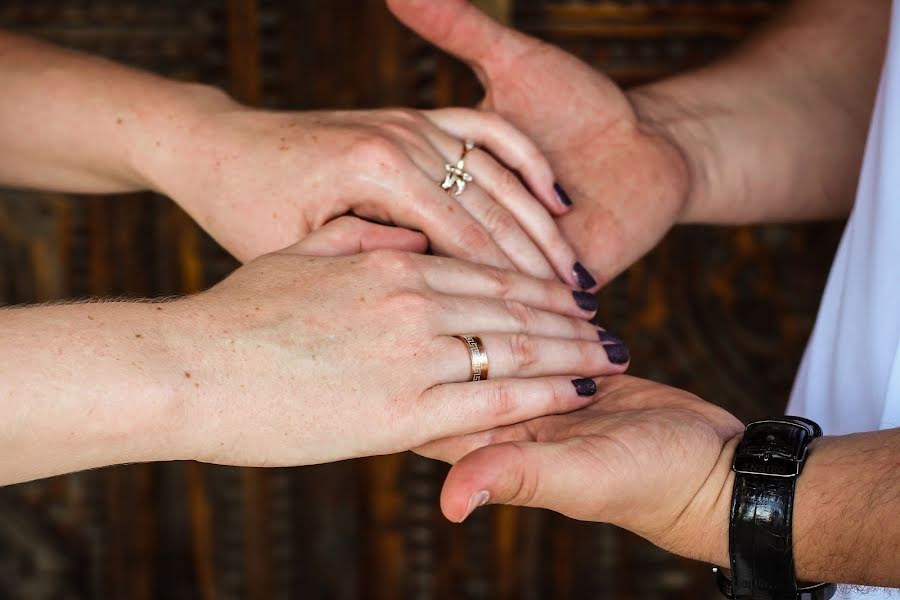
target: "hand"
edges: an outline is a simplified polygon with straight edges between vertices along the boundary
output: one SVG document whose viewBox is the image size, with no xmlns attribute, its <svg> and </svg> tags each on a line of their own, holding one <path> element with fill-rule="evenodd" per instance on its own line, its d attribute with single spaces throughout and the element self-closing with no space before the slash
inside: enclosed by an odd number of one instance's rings
<svg viewBox="0 0 900 600">
<path fill-rule="evenodd" d="M 416 450 L 424 455 L 455 463 L 446 480 L 441 498 L 442 510 L 449 520 L 459 522 L 483 502 L 548 508 L 577 519 L 611 523 L 641 535 L 658 546 L 684 556 L 723 565 L 728 561 L 728 518 L 732 484 L 731 459 L 743 425 L 729 413 L 684 391 L 623 375 L 598 379 L 598 391 L 591 404 L 575 412 L 538 418 L 527 422 L 459 438 L 439 441 Z"/>
<path fill-rule="evenodd" d="M 628 98 L 610 79 L 564 51 L 496 23 L 465 0 L 387 0 L 387 4 L 399 19 L 431 42 L 470 64 L 487 90 L 481 108 L 498 113 L 530 137 L 550 161 L 551 166 L 574 203 L 574 209 L 560 219 L 561 229 L 602 285 L 651 249 L 677 220 L 688 196 L 687 169 L 679 149 L 638 118 Z"/>
<path fill-rule="evenodd" d="M 192 127 L 179 126 L 166 142 L 158 160 L 147 162 L 153 187 L 177 200 L 195 219 L 238 258 L 245 261 L 294 243 L 330 220 L 350 212 L 365 218 L 425 232 L 435 252 L 505 269 L 514 269 L 542 279 L 559 278 L 573 286 L 580 283 L 572 268 L 578 260 L 548 211 L 561 215 L 567 209 L 557 198 L 549 165 L 530 140 L 498 116 L 465 109 L 422 111 L 399 109 L 344 112 L 276 113 L 248 109 L 225 99 L 213 103 L 207 97 L 191 119 Z M 459 196 L 449 194 L 439 186 L 446 174 L 445 164 L 454 163 L 461 157 L 465 138 L 479 145 L 465 156 L 465 169 L 474 179 Z M 524 183 L 503 164 L 523 174 Z"/>
<path fill-rule="evenodd" d="M 580 308 L 571 290 L 563 284 L 451 259 L 385 249 L 347 257 L 314 257 L 298 254 L 332 249 L 334 239 L 353 239 L 344 249 L 352 252 L 360 238 L 364 248 L 404 245 L 413 249 L 424 242 L 420 234 L 347 219 L 333 222 L 294 247 L 258 258 L 207 292 L 176 302 L 166 311 L 182 324 L 167 345 L 175 356 L 176 396 L 190 399 L 186 418 L 190 435 L 187 457 L 214 463 L 263 466 L 303 465 L 406 450 L 439 438 L 478 431 L 546 414 L 576 410 L 589 401 L 592 390 L 572 381 L 580 375 L 623 372 L 627 362 L 623 346 L 602 346 L 596 328 L 585 320 L 595 313 Z M 480 336 L 490 357 L 490 380 L 471 384 L 468 350 L 454 335 L 467 333 Z"/>
</svg>

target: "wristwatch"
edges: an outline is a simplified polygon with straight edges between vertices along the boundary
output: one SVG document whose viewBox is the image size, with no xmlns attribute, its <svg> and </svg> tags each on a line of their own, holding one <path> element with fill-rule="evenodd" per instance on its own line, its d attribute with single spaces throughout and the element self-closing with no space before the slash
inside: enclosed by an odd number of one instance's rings
<svg viewBox="0 0 900 600">
<path fill-rule="evenodd" d="M 804 418 L 787 416 L 753 422 L 748 426 L 737 448 L 733 463 L 735 478 L 730 518 L 729 541 L 731 579 L 720 569 L 715 569 L 719 589 L 725 597 L 735 600 L 828 600 L 835 594 L 836 586 L 830 583 L 798 583 L 795 577 L 792 542 L 792 516 L 796 479 L 800 476 L 807 457 L 809 444 L 823 433 L 815 422 Z"/>
</svg>

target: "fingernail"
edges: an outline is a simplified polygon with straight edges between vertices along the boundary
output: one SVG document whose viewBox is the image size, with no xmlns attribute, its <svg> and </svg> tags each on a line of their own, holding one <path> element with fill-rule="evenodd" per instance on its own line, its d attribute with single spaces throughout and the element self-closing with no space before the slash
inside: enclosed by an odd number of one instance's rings
<svg viewBox="0 0 900 600">
<path fill-rule="evenodd" d="M 608 343 L 612 345 L 623 345 L 624 343 L 622 339 L 604 330 L 598 330 L 598 336 L 601 343 Z"/>
<path fill-rule="evenodd" d="M 460 523 L 464 521 L 478 508 L 487 504 L 490 498 L 490 492 L 483 490 L 473 494 L 470 498 L 465 516 L 460 521 Z"/>
<path fill-rule="evenodd" d="M 607 354 L 609 360 L 612 364 L 621 365 L 627 363 L 630 359 L 630 353 L 627 347 L 623 344 L 617 344 L 613 345 L 604 345 L 603 347 Z"/>
<path fill-rule="evenodd" d="M 598 307 L 598 300 L 596 296 L 588 292 L 578 291 L 573 291 L 573 296 L 576 303 L 580 308 L 586 311 L 593 312 L 597 311 Z"/>
<path fill-rule="evenodd" d="M 590 378 L 580 378 L 572 380 L 572 383 L 576 390 L 578 396 L 584 397 L 593 396 L 597 390 L 596 382 Z"/>
<path fill-rule="evenodd" d="M 573 272 L 579 285 L 584 289 L 589 289 L 595 287 L 597 283 L 593 276 L 589 272 L 580 262 L 576 262 L 573 267 Z"/>
<path fill-rule="evenodd" d="M 560 202 L 567 207 L 572 207 L 573 203 L 569 195 L 565 191 L 558 183 L 554 183 L 554 189 L 556 192 Z"/>
</svg>

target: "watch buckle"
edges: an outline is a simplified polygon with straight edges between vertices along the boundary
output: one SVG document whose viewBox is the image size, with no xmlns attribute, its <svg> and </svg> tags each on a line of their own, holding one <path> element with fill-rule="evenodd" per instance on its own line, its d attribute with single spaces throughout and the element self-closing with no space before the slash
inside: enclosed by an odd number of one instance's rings
<svg viewBox="0 0 900 600">
<path fill-rule="evenodd" d="M 735 457 L 733 465 L 733 471 L 738 474 L 788 478 L 794 478 L 800 475 L 806 453 L 804 449 L 803 455 L 799 459 L 769 452 L 747 456 Z"/>
</svg>

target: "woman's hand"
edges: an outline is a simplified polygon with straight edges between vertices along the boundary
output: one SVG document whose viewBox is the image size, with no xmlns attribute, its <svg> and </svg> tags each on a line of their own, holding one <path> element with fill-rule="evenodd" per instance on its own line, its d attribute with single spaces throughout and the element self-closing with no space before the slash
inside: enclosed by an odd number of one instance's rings
<svg viewBox="0 0 900 600">
<path fill-rule="evenodd" d="M 166 311 L 176 311 L 185 324 L 168 345 L 176 355 L 176 396 L 187 399 L 188 457 L 215 463 L 258 466 L 301 465 L 406 450 L 437 439 L 507 425 L 542 415 L 576 410 L 591 400 L 592 382 L 572 381 L 582 376 L 621 372 L 626 368 L 622 345 L 611 351 L 598 339 L 598 330 L 585 320 L 594 314 L 582 308 L 586 294 L 557 283 L 446 258 L 383 250 L 345 257 L 311 257 L 297 254 L 321 231 L 295 247 L 258 258 L 207 292 L 175 302 Z M 480 336 L 489 355 L 490 380 L 470 383 L 470 355 L 459 334 Z M 375 229 L 378 236 L 389 230 L 352 220 L 344 224 Z M 407 239 L 401 243 L 414 246 L 423 240 Z"/>
<path fill-rule="evenodd" d="M 568 414 L 543 417 L 507 427 L 434 443 L 417 450 L 424 455 L 455 463 L 445 482 L 441 502 L 444 514 L 453 521 L 461 521 L 476 507 L 487 502 L 547 508 L 580 520 L 612 523 L 643 536 L 663 548 L 688 557 L 725 566 L 728 555 L 728 519 L 731 490 L 731 462 L 736 443 L 744 426 L 730 413 L 687 392 L 656 383 L 622 375 L 597 380 L 598 393 L 586 407 Z"/>
<path fill-rule="evenodd" d="M 248 109 L 223 98 L 214 102 L 205 97 L 201 109 L 190 119 L 165 128 L 169 133 L 146 161 L 147 178 L 157 190 L 177 200 L 207 231 L 244 262 L 295 242 L 332 219 L 348 213 L 426 233 L 436 253 L 521 272 L 543 279 L 557 278 L 587 290 L 595 284 L 579 266 L 573 250 L 560 233 L 552 217 L 568 210 L 554 190 L 554 178 L 547 162 L 528 138 L 496 115 L 463 109 L 424 111 L 401 109 L 343 112 L 276 113 Z M 463 153 L 463 140 L 474 140 L 476 147 L 465 155 L 464 170 L 474 178 L 459 196 L 451 194 L 441 188 L 448 164 L 455 164 Z"/>
</svg>

